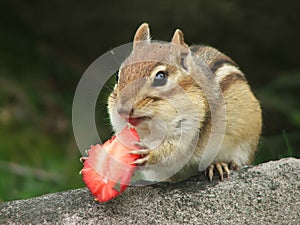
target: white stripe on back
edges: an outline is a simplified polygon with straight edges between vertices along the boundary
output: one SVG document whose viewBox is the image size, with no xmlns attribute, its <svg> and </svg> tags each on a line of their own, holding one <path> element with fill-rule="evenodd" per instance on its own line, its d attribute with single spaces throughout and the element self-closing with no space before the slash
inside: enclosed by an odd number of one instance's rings
<svg viewBox="0 0 300 225">
<path fill-rule="evenodd" d="M 232 65 L 228 64 L 224 64 L 224 65 L 217 69 L 216 73 L 215 71 L 216 76 L 216 80 L 219 84 L 227 75 L 229 75 L 233 73 L 241 74 L 243 77 L 243 73 L 236 67 Z"/>
</svg>

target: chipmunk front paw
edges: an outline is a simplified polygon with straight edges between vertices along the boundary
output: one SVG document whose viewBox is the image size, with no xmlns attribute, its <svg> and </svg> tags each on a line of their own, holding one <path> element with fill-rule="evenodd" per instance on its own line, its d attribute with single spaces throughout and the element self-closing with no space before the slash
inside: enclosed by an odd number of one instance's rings
<svg viewBox="0 0 300 225">
<path fill-rule="evenodd" d="M 222 162 L 217 162 L 213 163 L 209 166 L 208 167 L 205 171 L 205 175 L 208 176 L 209 180 L 212 181 L 214 173 L 215 172 L 217 172 L 219 174 L 221 182 L 222 181 L 224 180 L 224 172 L 226 176 L 226 178 L 229 178 L 230 174 L 230 170 L 238 170 L 239 168 L 237 164 L 232 160 L 232 161 L 226 163 Z"/>
<path fill-rule="evenodd" d="M 148 148 L 149 147 L 140 142 L 137 142 L 133 144 L 141 149 L 135 150 L 133 150 L 128 153 L 131 154 L 136 154 L 141 155 L 141 158 L 138 159 L 131 163 L 129 164 L 135 164 L 139 166 L 145 165 L 148 161 L 150 157 L 149 152 L 150 154 L 150 149 Z"/>
</svg>

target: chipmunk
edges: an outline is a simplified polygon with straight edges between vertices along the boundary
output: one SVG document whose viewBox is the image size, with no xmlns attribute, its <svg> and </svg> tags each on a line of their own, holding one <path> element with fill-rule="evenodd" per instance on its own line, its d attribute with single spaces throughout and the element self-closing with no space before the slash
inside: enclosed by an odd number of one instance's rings
<svg viewBox="0 0 300 225">
<path fill-rule="evenodd" d="M 207 97 L 210 91 L 207 87 L 211 86 L 212 78 L 217 83 L 224 101 L 226 111 L 224 135 L 216 154 L 210 161 L 205 171 L 211 181 L 215 171 L 220 175 L 222 181 L 224 176 L 229 177 L 230 169 L 235 169 L 251 163 L 257 148 L 262 126 L 262 120 L 260 104 L 253 94 L 244 75 L 233 60 L 214 48 L 207 46 L 189 46 L 185 43 L 182 31 L 177 28 L 170 43 L 158 43 L 150 40 L 150 31 L 147 23 L 143 23 L 136 31 L 133 42 L 133 49 L 131 53 L 121 66 L 118 73 L 118 80 L 108 99 L 108 111 L 113 129 L 117 134 L 127 123 L 135 127 L 141 138 L 141 142 L 136 144 L 142 149 L 130 153 L 144 155 L 134 163 L 143 166 L 142 172 L 145 180 L 177 182 L 199 173 L 199 163 L 206 162 L 204 155 L 209 140 L 212 129 L 212 109 Z M 202 62 L 207 69 L 201 70 L 198 61 Z M 200 81 L 195 79 L 192 75 L 197 73 Z"/>
</svg>

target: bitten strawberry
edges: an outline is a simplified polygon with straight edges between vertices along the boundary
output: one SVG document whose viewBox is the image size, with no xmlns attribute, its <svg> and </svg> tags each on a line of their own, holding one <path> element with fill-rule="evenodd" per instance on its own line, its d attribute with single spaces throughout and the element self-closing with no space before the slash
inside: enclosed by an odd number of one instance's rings
<svg viewBox="0 0 300 225">
<path fill-rule="evenodd" d="M 126 127 L 116 136 L 114 136 L 103 144 L 92 145 L 88 153 L 88 157 L 84 161 L 84 166 L 81 172 L 86 185 L 97 200 L 101 202 L 107 202 L 120 194 L 128 187 L 132 175 L 133 175 L 136 164 L 130 164 L 140 157 L 140 155 L 129 153 L 130 151 L 140 149 L 133 144 L 139 141 L 139 137 L 135 129 Z"/>
</svg>

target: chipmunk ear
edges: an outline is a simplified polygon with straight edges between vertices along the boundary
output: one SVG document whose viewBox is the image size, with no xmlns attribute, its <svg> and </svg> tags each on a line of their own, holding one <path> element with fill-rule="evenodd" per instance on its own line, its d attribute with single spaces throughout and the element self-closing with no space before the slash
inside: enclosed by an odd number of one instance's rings
<svg viewBox="0 0 300 225">
<path fill-rule="evenodd" d="M 133 46 L 135 48 L 139 42 L 143 41 L 145 44 L 145 41 L 149 43 L 150 43 L 150 32 L 149 25 L 147 23 L 143 23 L 137 30 L 134 37 Z"/>
<path fill-rule="evenodd" d="M 188 48 L 188 46 L 184 41 L 184 37 L 183 33 L 180 29 L 176 29 L 175 31 L 171 42 L 175 44 L 177 44 L 183 47 Z"/>
</svg>

